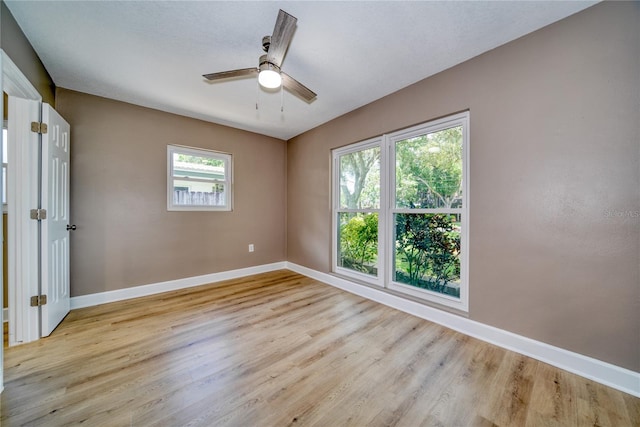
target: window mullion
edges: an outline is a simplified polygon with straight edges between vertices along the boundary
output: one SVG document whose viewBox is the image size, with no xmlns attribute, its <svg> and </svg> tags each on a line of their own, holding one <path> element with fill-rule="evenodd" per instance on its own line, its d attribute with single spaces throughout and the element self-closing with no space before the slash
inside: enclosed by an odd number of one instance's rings
<svg viewBox="0 0 640 427">
<path fill-rule="evenodd" d="M 432 208 L 427 209 L 423 208 L 392 208 L 392 213 L 398 213 L 403 214 L 401 213 L 416 214 L 462 214 L 465 210 L 462 208 L 436 208 L 430 209 Z"/>
<path fill-rule="evenodd" d="M 366 213 L 364 214 L 371 213 L 375 213 L 380 212 L 380 209 L 336 209 L 337 214 L 338 213 Z"/>
<path fill-rule="evenodd" d="M 211 179 L 201 178 L 183 177 L 174 175 L 172 179 L 176 180 L 194 182 L 208 183 L 217 184 L 228 184 L 228 180 Z"/>
<path fill-rule="evenodd" d="M 387 135 L 383 135 L 381 143 L 380 184 L 381 199 L 380 201 L 381 211 L 379 215 L 379 251 L 380 257 L 379 264 L 382 270 L 379 276 L 379 284 L 383 287 L 387 287 L 390 269 L 389 257 L 390 237 L 391 229 L 389 219 L 389 211 L 391 196 L 390 173 L 390 154 L 389 141 Z"/>
</svg>

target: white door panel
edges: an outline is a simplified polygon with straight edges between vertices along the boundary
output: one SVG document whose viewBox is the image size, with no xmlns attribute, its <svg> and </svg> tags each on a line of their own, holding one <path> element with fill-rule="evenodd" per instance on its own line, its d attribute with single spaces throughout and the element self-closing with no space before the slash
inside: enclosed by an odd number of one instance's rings
<svg viewBox="0 0 640 427">
<path fill-rule="evenodd" d="M 42 103 L 42 122 L 48 125 L 47 132 L 42 135 L 42 198 L 41 205 L 46 211 L 46 219 L 41 221 L 42 225 L 41 233 L 42 287 L 41 294 L 47 297 L 46 304 L 41 306 L 42 337 L 48 336 L 62 320 L 70 310 L 69 249 L 70 233 L 68 227 L 70 225 L 69 210 L 70 144 L 70 126 L 50 105 Z"/>
</svg>

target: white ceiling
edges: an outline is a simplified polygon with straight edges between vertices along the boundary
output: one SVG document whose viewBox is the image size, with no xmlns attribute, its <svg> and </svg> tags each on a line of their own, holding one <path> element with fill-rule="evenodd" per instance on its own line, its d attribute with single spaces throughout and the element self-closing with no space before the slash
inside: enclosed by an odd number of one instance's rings
<svg viewBox="0 0 640 427">
<path fill-rule="evenodd" d="M 38 54 L 57 86 L 256 132 L 285 140 L 418 81 L 588 7 L 596 2 L 572 1 L 374 1 L 329 2 L 325 1 L 117 1 L 7 1 L 6 4 Z M 255 77 L 210 83 L 201 74 L 257 66 L 262 37 L 271 34 L 280 8 L 298 18 L 297 28 L 282 66 L 283 70 L 317 93 L 317 99 L 309 104 L 284 91 L 284 112 L 280 112 L 281 94 L 259 90 Z"/>
</svg>

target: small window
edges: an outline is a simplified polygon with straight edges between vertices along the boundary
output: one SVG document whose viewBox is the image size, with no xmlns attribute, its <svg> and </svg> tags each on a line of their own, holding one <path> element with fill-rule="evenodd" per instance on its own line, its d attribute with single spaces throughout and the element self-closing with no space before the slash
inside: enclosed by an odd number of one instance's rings
<svg viewBox="0 0 640 427">
<path fill-rule="evenodd" d="M 232 211 L 232 155 L 208 150 L 168 145 L 168 178 L 167 209 L 171 211 L 188 210 L 199 210 Z"/>
</svg>

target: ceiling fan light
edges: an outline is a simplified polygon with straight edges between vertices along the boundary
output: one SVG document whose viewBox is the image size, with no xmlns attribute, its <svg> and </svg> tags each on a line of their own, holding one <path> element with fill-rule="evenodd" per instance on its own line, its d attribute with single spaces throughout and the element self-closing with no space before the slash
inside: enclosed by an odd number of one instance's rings
<svg viewBox="0 0 640 427">
<path fill-rule="evenodd" d="M 271 89 L 278 88 L 281 86 L 282 80 L 280 73 L 276 71 L 269 69 L 265 69 L 260 71 L 258 78 L 258 80 L 261 86 Z"/>
</svg>

